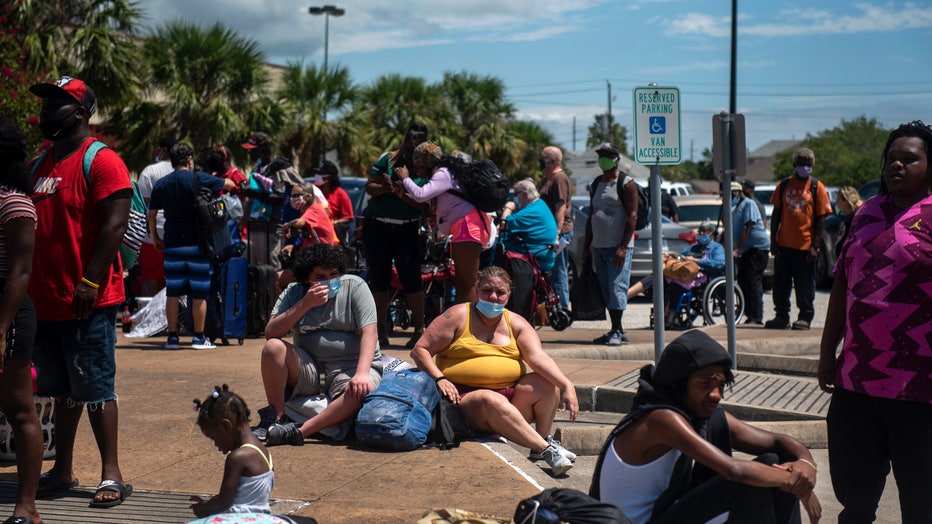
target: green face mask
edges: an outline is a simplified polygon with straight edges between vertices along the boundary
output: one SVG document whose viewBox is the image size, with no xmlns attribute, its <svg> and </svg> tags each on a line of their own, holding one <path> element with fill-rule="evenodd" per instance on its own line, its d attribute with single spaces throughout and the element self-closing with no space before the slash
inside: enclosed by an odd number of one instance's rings
<svg viewBox="0 0 932 524">
<path fill-rule="evenodd" d="M 613 168 L 617 165 L 617 160 L 612 158 L 604 157 L 598 157 L 598 164 L 599 168 L 603 171 L 607 171 Z"/>
</svg>

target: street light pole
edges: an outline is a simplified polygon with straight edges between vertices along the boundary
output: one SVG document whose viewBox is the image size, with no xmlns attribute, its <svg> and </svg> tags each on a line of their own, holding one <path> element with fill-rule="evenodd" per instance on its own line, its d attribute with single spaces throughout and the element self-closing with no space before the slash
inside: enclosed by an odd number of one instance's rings
<svg viewBox="0 0 932 524">
<path fill-rule="evenodd" d="M 327 115 L 327 98 L 329 98 L 328 61 L 329 35 L 329 19 L 330 15 L 339 17 L 345 15 L 345 10 L 332 5 L 325 5 L 321 7 L 315 6 L 309 7 L 309 14 L 316 16 L 323 14 L 325 17 L 325 27 L 324 46 L 323 77 L 325 98 L 323 106 L 321 120 L 326 127 Z M 326 155 L 326 144 L 321 145 L 321 159 L 324 159 Z"/>
<path fill-rule="evenodd" d="M 323 14 L 325 17 L 325 27 L 323 71 L 326 75 L 328 62 L 329 30 L 329 16 L 343 16 L 345 13 L 345 9 L 339 8 L 333 5 L 325 5 L 321 7 L 313 6 L 309 8 L 309 14 L 314 15 L 319 15 Z"/>
</svg>

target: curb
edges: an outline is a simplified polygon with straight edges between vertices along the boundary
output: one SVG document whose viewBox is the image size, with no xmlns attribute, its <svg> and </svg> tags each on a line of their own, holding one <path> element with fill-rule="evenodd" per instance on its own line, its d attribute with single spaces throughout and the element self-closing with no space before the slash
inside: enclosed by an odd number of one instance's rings
<svg viewBox="0 0 932 524">
<path fill-rule="evenodd" d="M 576 425 L 568 424 L 559 424 L 554 431 L 554 438 L 560 441 L 563 446 L 579 455 L 597 455 L 614 427 L 614 425 Z M 809 448 L 816 449 L 824 449 L 828 448 L 826 424 L 824 420 L 807 420 L 802 421 L 764 422 L 745 421 L 750 425 L 767 431 L 785 434 L 801 442 Z"/>
</svg>

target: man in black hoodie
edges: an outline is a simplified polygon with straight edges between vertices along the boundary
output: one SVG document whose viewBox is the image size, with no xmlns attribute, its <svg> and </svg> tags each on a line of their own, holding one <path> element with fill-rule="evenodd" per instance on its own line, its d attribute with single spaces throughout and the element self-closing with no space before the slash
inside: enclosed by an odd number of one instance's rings
<svg viewBox="0 0 932 524">
<path fill-rule="evenodd" d="M 667 523 L 706 522 L 728 512 L 728 522 L 797 523 L 801 520 L 797 499 L 803 501 L 811 522 L 817 522 L 821 515 L 821 507 L 813 491 L 816 478 L 816 466 L 808 448 L 788 436 L 757 429 L 726 413 L 719 405 L 726 387 L 734 382 L 730 354 L 703 331 L 693 330 L 680 336 L 666 347 L 657 365 L 647 365 L 642 368 L 638 389 L 631 412 L 614 429 L 600 453 L 590 490 L 590 496 L 619 506 L 634 523 Z M 741 460 L 731 457 L 732 449 L 758 456 L 756 460 Z"/>
</svg>

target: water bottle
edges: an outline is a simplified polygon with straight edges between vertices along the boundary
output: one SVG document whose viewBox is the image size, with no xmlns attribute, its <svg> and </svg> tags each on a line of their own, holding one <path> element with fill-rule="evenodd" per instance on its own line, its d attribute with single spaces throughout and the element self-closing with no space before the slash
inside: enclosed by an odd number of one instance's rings
<svg viewBox="0 0 932 524">
<path fill-rule="evenodd" d="M 125 333 L 129 333 L 131 330 L 131 315 L 129 306 L 127 305 L 124 309 L 122 316 L 122 331 Z"/>
</svg>

